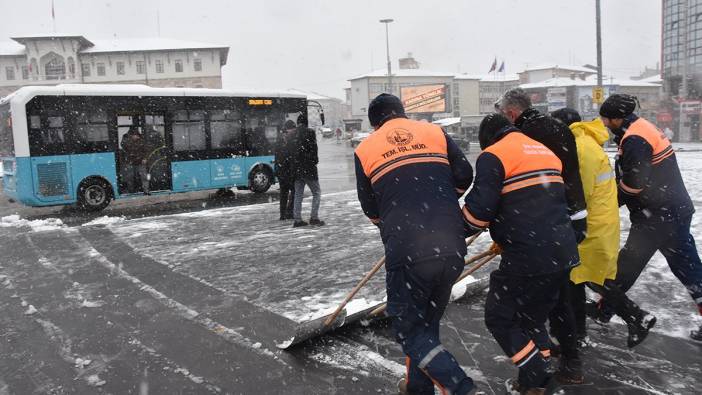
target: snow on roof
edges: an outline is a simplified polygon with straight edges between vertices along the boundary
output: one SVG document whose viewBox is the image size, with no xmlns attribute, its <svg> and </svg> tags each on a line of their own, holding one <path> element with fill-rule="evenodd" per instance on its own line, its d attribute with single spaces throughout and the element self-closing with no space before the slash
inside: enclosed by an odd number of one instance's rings
<svg viewBox="0 0 702 395">
<path fill-rule="evenodd" d="M 645 82 L 658 84 L 662 84 L 663 80 L 662 79 L 662 75 L 660 74 L 659 74 L 639 80 L 640 81 Z"/>
<path fill-rule="evenodd" d="M 25 48 L 24 46 L 14 42 L 0 42 L 0 56 L 25 56 Z"/>
<path fill-rule="evenodd" d="M 292 98 L 305 98 L 305 96 L 284 91 L 263 91 L 254 89 L 240 90 L 211 89 L 203 88 L 155 88 L 144 85 L 116 84 L 60 84 L 55 86 L 25 86 L 2 99 L 1 103 L 16 99 L 26 102 L 37 95 L 96 96 L 208 96 L 231 97 L 261 97 Z"/>
<path fill-rule="evenodd" d="M 295 94 L 306 96 L 308 100 L 330 100 L 341 101 L 341 99 L 333 97 L 320 94 L 315 92 L 311 92 L 299 90 L 297 89 L 291 88 L 286 91 Z"/>
<path fill-rule="evenodd" d="M 401 69 L 397 70 L 392 70 L 392 77 L 454 77 L 455 73 L 447 72 L 443 72 L 431 71 L 420 69 Z M 349 81 L 365 78 L 374 77 L 387 77 L 387 69 L 379 69 L 368 73 L 353 77 L 348 80 Z"/>
<path fill-rule="evenodd" d="M 586 67 L 570 65 L 565 65 L 552 63 L 550 64 L 542 64 L 525 68 L 524 72 L 542 70 L 551 69 L 555 69 L 580 72 L 596 73 L 597 71 Z"/>
<path fill-rule="evenodd" d="M 560 77 L 552 78 L 542 81 L 533 83 L 521 84 L 520 87 L 524 89 L 533 89 L 555 87 L 582 86 L 588 87 L 597 85 L 596 75 L 586 77 L 584 80 L 579 78 L 572 79 L 567 77 Z M 659 84 L 648 82 L 642 80 L 638 81 L 634 80 L 610 78 L 605 78 L 603 81 L 603 85 L 614 85 L 632 87 L 660 87 Z"/>
<path fill-rule="evenodd" d="M 228 50 L 228 46 L 217 44 L 173 39 L 156 37 L 157 38 L 133 38 L 106 40 L 94 40 L 94 46 L 85 49 L 80 53 L 95 53 L 118 52 L 151 51 L 183 49 L 224 49 Z"/>
<path fill-rule="evenodd" d="M 450 118 L 446 118 L 437 120 L 431 123 L 436 124 L 443 127 L 445 126 L 449 126 L 461 123 L 461 118 L 459 117 L 454 117 Z"/>
<path fill-rule="evenodd" d="M 516 81 L 520 79 L 517 74 L 481 74 L 477 74 L 473 75 L 463 73 L 465 74 L 458 74 L 453 78 L 460 80 L 477 80 L 484 81 L 488 82 L 493 81 L 503 82 L 508 81 Z"/>
<path fill-rule="evenodd" d="M 75 39 L 79 41 L 82 46 L 87 47 L 94 45 L 90 40 L 86 39 L 83 35 L 77 34 L 68 34 L 50 33 L 48 34 L 36 34 L 19 36 L 11 37 L 11 39 L 19 43 L 23 44 L 23 42 L 28 40 L 47 39 L 54 39 L 58 38 L 71 39 Z"/>
</svg>

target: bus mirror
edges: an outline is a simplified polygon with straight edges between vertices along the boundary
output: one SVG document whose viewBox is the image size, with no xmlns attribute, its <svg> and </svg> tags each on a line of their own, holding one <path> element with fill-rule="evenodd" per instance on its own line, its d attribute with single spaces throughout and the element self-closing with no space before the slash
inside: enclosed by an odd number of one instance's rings
<svg viewBox="0 0 702 395">
<path fill-rule="evenodd" d="M 320 119 L 323 126 L 325 123 L 325 115 L 322 111 L 320 114 Z"/>
</svg>

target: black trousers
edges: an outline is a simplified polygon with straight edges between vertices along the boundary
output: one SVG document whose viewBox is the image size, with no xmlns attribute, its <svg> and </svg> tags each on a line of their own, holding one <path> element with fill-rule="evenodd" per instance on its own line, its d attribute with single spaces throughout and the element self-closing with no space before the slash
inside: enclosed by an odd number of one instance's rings
<svg viewBox="0 0 702 395">
<path fill-rule="evenodd" d="M 499 269 L 491 272 L 489 289 L 485 306 L 485 322 L 488 329 L 506 354 L 519 369 L 518 383 L 527 388 L 542 387 L 551 376 L 547 371 L 551 345 L 545 323 L 551 317 L 566 317 L 563 321 L 562 333 L 574 330 L 566 325 L 573 322 L 567 320 L 567 308 L 560 306 L 560 310 L 552 311 L 564 303 L 559 297 L 569 279 L 569 270 L 529 277 L 512 275 Z"/>
<path fill-rule="evenodd" d="M 290 180 L 279 179 L 280 193 L 280 216 L 283 218 L 287 218 L 292 219 L 293 217 L 294 197 L 295 193 L 294 185 L 294 181 Z"/>
</svg>

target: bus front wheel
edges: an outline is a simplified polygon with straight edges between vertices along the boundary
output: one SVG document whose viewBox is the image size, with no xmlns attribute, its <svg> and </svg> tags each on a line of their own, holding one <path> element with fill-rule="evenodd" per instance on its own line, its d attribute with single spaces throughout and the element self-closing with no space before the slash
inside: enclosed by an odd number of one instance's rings
<svg viewBox="0 0 702 395">
<path fill-rule="evenodd" d="M 105 181 L 101 179 L 94 178 L 83 181 L 78 190 L 78 203 L 79 207 L 87 211 L 99 211 L 108 206 L 112 198 L 112 191 L 109 184 Z"/>
<path fill-rule="evenodd" d="M 263 193 L 267 191 L 270 187 L 272 183 L 273 176 L 271 171 L 266 167 L 257 167 L 250 173 L 249 180 L 249 188 L 252 192 L 257 193 Z"/>
</svg>

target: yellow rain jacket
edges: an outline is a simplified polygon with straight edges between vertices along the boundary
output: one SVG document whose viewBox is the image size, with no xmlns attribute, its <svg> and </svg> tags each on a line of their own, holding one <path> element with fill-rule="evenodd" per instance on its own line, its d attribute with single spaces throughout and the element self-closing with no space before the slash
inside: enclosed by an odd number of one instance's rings
<svg viewBox="0 0 702 395">
<path fill-rule="evenodd" d="M 570 276 L 573 283 L 592 282 L 602 285 L 605 279 L 614 279 L 617 272 L 617 260 L 619 248 L 620 236 L 619 210 L 615 177 L 608 157 L 601 146 L 609 139 L 608 131 L 599 118 L 593 121 L 572 123 L 570 128 L 575 137 L 581 177 L 587 205 L 587 237 L 578 247 L 581 260 L 581 265 L 573 269 Z"/>
</svg>

